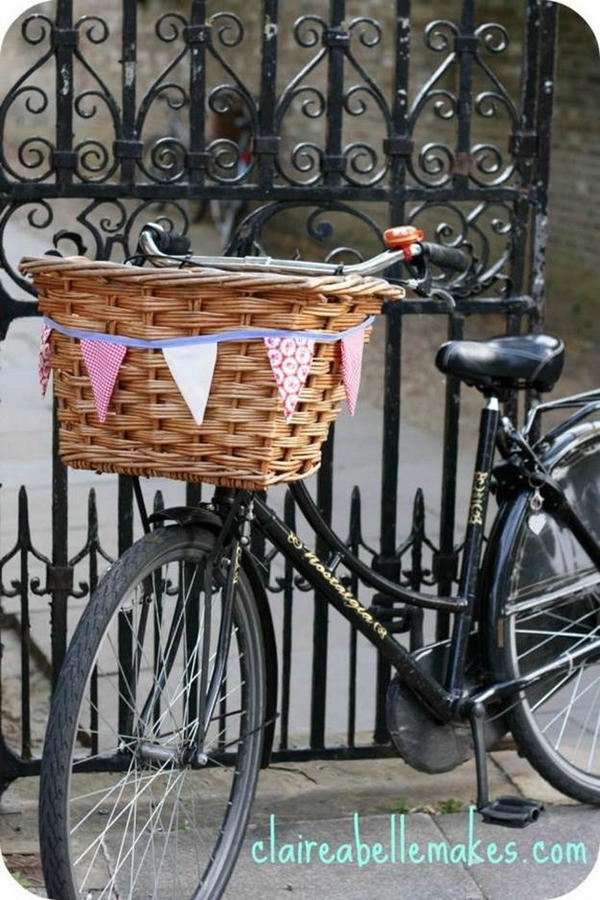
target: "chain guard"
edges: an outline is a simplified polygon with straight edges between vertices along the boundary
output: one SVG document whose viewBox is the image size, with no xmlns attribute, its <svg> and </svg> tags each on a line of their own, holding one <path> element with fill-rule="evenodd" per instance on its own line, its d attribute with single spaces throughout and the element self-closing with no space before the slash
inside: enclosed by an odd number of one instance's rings
<svg viewBox="0 0 600 900">
<path fill-rule="evenodd" d="M 386 716 L 389 733 L 399 755 L 413 768 L 430 774 L 448 772 L 475 755 L 470 725 L 466 723 L 439 723 L 397 674 L 390 682 L 387 693 Z M 423 648 L 413 655 L 423 668 L 440 681 L 447 662 L 449 641 Z M 504 717 L 486 723 L 486 747 L 492 746 L 507 730 Z M 473 654 L 469 651 L 469 658 L 474 659 Z"/>
</svg>

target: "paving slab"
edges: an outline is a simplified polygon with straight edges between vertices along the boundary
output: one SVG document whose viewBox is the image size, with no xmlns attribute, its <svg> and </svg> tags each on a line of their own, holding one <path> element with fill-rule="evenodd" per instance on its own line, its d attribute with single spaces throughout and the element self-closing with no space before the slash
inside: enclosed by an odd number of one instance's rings
<svg viewBox="0 0 600 900">
<path fill-rule="evenodd" d="M 545 803 L 556 804 L 556 803 L 578 805 L 577 801 L 559 793 L 543 779 L 537 773 L 526 759 L 515 752 L 505 751 L 491 754 L 491 758 L 502 770 L 510 781 L 523 796 L 534 797 L 538 800 Z"/>
<path fill-rule="evenodd" d="M 416 813 L 405 817 L 371 816 L 275 823 L 272 854 L 270 848 L 270 832 L 261 826 L 251 826 L 233 877 L 224 896 L 228 898 L 280 898 L 343 900 L 368 897 L 386 898 L 409 897 L 415 900 L 442 898 L 449 900 L 479 900 L 486 897 L 464 866 L 410 862 L 410 854 L 415 858 L 427 848 L 439 845 L 445 841 L 435 821 L 429 815 Z M 308 853 L 307 840 L 317 845 L 309 849 L 321 857 L 310 864 L 296 861 Z"/>
<path fill-rule="evenodd" d="M 538 821 L 523 829 L 502 829 L 481 823 L 479 817 L 474 818 L 474 838 L 481 841 L 476 854 L 486 859 L 486 852 L 494 861 L 476 862 L 468 868 L 469 874 L 481 889 L 482 895 L 493 900 L 506 897 L 525 897 L 529 900 L 548 900 L 562 896 L 580 885 L 594 866 L 600 846 L 600 811 L 597 807 L 548 807 Z M 448 814 L 435 819 L 437 825 L 450 844 L 463 841 L 468 833 L 468 817 L 463 814 Z M 600 871 L 596 889 L 596 896 L 600 896 Z M 492 842 L 498 846 L 490 855 Z"/>
<path fill-rule="evenodd" d="M 596 808 L 551 807 L 538 822 L 525 829 L 509 829 L 485 825 L 474 811 L 435 816 L 418 813 L 390 816 L 350 814 L 341 818 L 313 818 L 289 822 L 277 816 L 267 825 L 263 822 L 251 825 L 226 898 L 287 897 L 307 898 L 322 897 L 355 900 L 369 896 L 383 898 L 409 897 L 413 900 L 436 898 L 468 898 L 548 900 L 562 896 L 582 884 L 595 865 L 600 844 L 600 814 Z M 310 864 L 304 862 L 309 851 L 325 860 L 316 859 Z M 594 892 L 581 896 L 581 900 L 599 895 L 600 879 Z"/>
</svg>

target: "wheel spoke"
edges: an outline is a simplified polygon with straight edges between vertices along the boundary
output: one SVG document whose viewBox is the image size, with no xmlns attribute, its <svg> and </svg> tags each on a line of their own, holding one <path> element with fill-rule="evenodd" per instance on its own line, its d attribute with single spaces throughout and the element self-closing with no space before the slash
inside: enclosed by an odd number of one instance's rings
<svg viewBox="0 0 600 900">
<path fill-rule="evenodd" d="M 45 814 L 59 837 L 45 843 L 44 868 L 50 885 L 54 867 L 73 880 L 73 894 L 107 900 L 185 900 L 208 897 L 230 871 L 239 850 L 249 811 L 244 798 L 252 795 L 260 759 L 263 677 L 258 613 L 245 579 L 236 585 L 229 637 L 224 641 L 222 624 L 223 590 L 214 582 L 210 588 L 210 612 L 205 598 L 207 538 L 197 547 L 190 539 L 190 529 L 166 528 L 168 549 L 157 564 L 156 532 L 126 553 L 101 582 L 83 616 L 103 625 L 85 631 L 87 646 L 69 648 L 69 654 L 79 651 L 79 685 L 59 684 L 55 695 L 71 713 L 70 759 L 64 764 L 65 740 L 57 736 L 50 774 L 46 773 Z M 215 710 L 206 726 L 206 747 L 202 741 L 203 725 L 198 712 L 207 704 L 201 693 L 212 684 Z M 56 781 L 69 809 L 68 830 L 54 817 Z M 132 573 L 121 576 L 120 567 L 129 565 Z M 80 704 L 76 719 L 72 711 L 74 703 Z M 46 790 L 50 778 L 54 792 Z"/>
<path fill-rule="evenodd" d="M 600 631 L 600 575 L 565 523 L 555 520 L 551 511 L 546 511 L 544 528 L 539 536 L 532 533 L 524 517 L 520 534 L 515 533 L 516 544 L 508 578 L 510 590 L 503 605 L 507 618 L 505 649 L 510 677 L 520 677 L 552 662 L 561 654 L 566 657 L 597 641 Z M 522 691 L 512 712 L 520 749 L 549 781 L 576 798 L 596 802 L 600 799 L 600 670 L 598 656 L 594 653 Z M 560 477 L 581 518 L 598 538 L 598 468 L 600 464 L 600 448 L 595 437 L 592 451 L 571 456 L 568 464 L 561 472 Z M 584 509 L 576 507 L 583 500 Z"/>
</svg>

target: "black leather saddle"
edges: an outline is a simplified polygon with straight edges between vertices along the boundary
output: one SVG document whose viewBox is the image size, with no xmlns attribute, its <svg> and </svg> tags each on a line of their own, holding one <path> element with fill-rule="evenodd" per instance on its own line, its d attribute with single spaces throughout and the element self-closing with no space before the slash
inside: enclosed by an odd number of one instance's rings
<svg viewBox="0 0 600 900">
<path fill-rule="evenodd" d="M 503 336 L 485 340 L 460 340 L 447 342 L 440 347 L 435 360 L 437 367 L 446 374 L 456 376 L 468 384 L 485 390 L 496 389 L 511 389 L 531 387 L 540 391 L 548 391 L 553 388 L 561 373 L 564 361 L 564 343 L 559 338 L 545 334 L 528 334 L 526 335 Z"/>
</svg>

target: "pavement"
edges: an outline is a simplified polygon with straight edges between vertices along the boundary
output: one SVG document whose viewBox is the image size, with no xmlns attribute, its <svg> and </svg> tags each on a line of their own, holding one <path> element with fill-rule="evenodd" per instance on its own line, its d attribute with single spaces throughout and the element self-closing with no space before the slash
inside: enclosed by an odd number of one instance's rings
<svg viewBox="0 0 600 900">
<path fill-rule="evenodd" d="M 225 900 L 270 900 L 274 898 L 361 900 L 366 896 L 381 898 L 487 900 L 560 898 L 579 887 L 571 900 L 590 900 L 600 893 L 600 863 L 590 877 L 600 849 L 600 815 L 597 809 L 569 802 L 546 785 L 513 751 L 500 751 L 490 754 L 490 779 L 492 795 L 513 794 L 532 796 L 546 804 L 541 818 L 524 830 L 485 825 L 472 808 L 475 782 L 473 762 L 466 763 L 449 774 L 430 776 L 415 772 L 399 759 L 333 762 L 316 760 L 300 764 L 276 764 L 262 772 L 247 834 Z M 46 896 L 41 878 L 37 832 L 37 778 L 18 780 L 4 795 L 0 816 L 0 846 L 10 870 L 21 872 L 21 881 L 34 896 Z M 186 861 L 182 856 L 180 874 L 185 875 Z M 12 894 L 1 892 L 2 900 L 12 900 Z M 174 893 L 172 900 L 185 900 Z"/>
<path fill-rule="evenodd" d="M 570 802 L 547 786 L 514 750 L 492 752 L 489 762 L 493 795 L 516 793 L 545 801 L 548 811 L 525 831 L 494 828 L 470 817 L 475 787 L 474 766 L 470 762 L 445 775 L 429 776 L 414 771 L 399 759 L 279 764 L 262 773 L 246 841 L 225 897 L 246 900 L 286 897 L 356 900 L 368 896 L 386 898 L 529 898 L 559 898 L 583 882 L 595 863 L 600 845 L 600 811 Z M 24 320 L 14 323 L 1 351 L 2 514 L 0 518 L 0 558 L 16 540 L 19 486 L 27 484 L 33 544 L 44 555 L 50 554 L 50 401 L 40 399 L 35 370 L 39 322 Z M 357 483 L 362 488 L 364 535 L 368 543 L 378 545 L 381 408 L 362 397 L 355 420 L 343 415 L 336 429 L 337 460 L 334 487 L 335 523 L 344 534 L 351 488 Z M 43 897 L 36 818 L 37 778 L 17 781 L 5 794 L 0 809 L 0 847 L 8 863 L 35 894 Z M 402 433 L 399 536 L 406 534 L 415 488 L 424 486 L 429 533 L 435 536 L 441 453 L 441 440 L 425 430 L 409 423 Z M 89 489 L 95 489 L 101 538 L 108 553 L 115 553 L 113 528 L 116 506 L 116 478 L 71 471 L 69 523 L 70 556 L 85 544 Z M 301 597 L 295 610 L 290 731 L 300 745 L 308 733 L 310 705 L 308 669 L 312 644 L 312 616 L 302 614 Z M 40 652 L 32 658 L 34 753 L 41 747 L 48 706 L 48 597 L 31 595 L 32 639 Z M 347 626 L 332 615 L 329 640 L 327 738 L 333 743 L 345 727 L 346 709 L 334 699 L 347 687 Z M 3 736 L 18 749 L 20 734 L 20 649 L 17 631 L 3 632 Z M 357 715 L 357 728 L 368 742 L 375 678 L 374 655 L 359 647 L 360 683 L 370 686 Z M 14 236 L 10 256 L 44 251 L 29 233 Z M 301 861 L 283 846 L 305 841 L 315 842 L 311 862 Z M 168 503 L 181 503 L 182 486 L 172 482 L 153 482 L 152 489 L 162 488 Z M 459 470 L 459 495 L 466 496 L 471 464 L 469 453 L 462 453 Z M 404 845 L 390 849 L 390 828 L 405 834 Z M 71 629 L 86 602 L 74 600 L 70 606 Z M 18 597 L 3 601 L 4 612 L 19 614 Z M 353 859 L 329 862 L 333 848 Z M 587 897 L 600 895 L 600 871 Z M 445 842 L 451 857 L 446 863 L 437 846 Z M 281 612 L 274 602 L 275 628 L 281 629 Z M 0 900 L 13 896 L 0 884 Z M 281 505 L 282 492 L 274 491 L 274 505 Z M 39 576 L 44 579 L 44 564 L 39 562 Z M 426 620 L 426 633 L 431 635 L 431 619 Z M 357 828 L 362 849 L 357 851 Z M 352 852 L 338 849 L 352 844 Z"/>
</svg>

